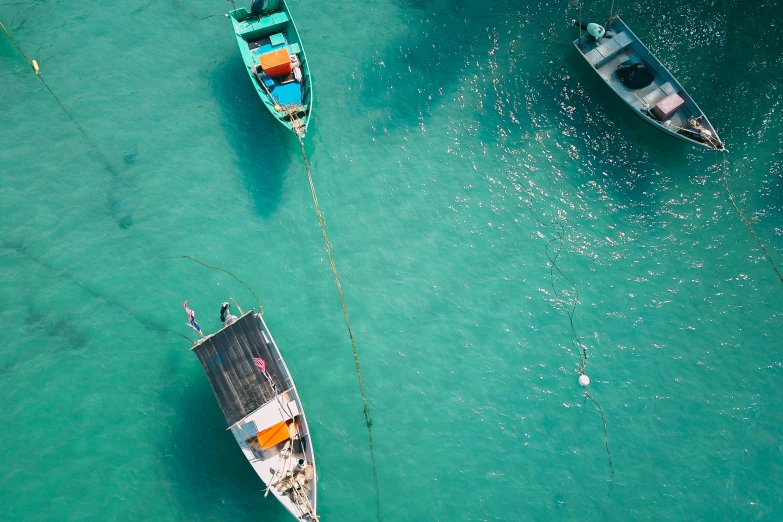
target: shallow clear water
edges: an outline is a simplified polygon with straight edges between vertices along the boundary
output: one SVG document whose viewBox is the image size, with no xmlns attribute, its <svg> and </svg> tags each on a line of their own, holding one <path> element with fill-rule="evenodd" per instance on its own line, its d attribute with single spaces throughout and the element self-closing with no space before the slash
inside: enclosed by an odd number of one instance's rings
<svg viewBox="0 0 783 522">
<path fill-rule="evenodd" d="M 306 144 L 351 317 L 373 420 L 381 515 L 384 520 L 647 519 L 778 519 L 781 503 L 783 366 L 780 344 L 783 285 L 725 196 L 717 155 L 690 147 L 649 128 L 615 100 L 570 46 L 578 10 L 568 3 L 372 2 L 326 3 L 301 0 L 291 4 L 315 79 L 316 109 Z M 187 298 L 206 331 L 217 329 L 219 303 L 232 296 L 249 309 L 255 299 L 231 278 L 177 256 L 190 255 L 232 271 L 254 288 L 305 403 L 319 464 L 319 510 L 324 520 L 374 520 L 376 496 L 353 355 L 310 195 L 298 143 L 265 113 L 245 73 L 220 1 L 150 1 L 109 6 L 79 1 L 2 3 L 0 17 L 77 123 L 70 120 L 4 34 L 0 39 L 2 128 L 0 135 L 0 323 L 1 515 L 4 520 L 290 519 L 261 486 L 234 443 L 196 357 L 190 353 L 182 301 Z M 624 18 L 688 89 L 726 141 L 731 189 L 774 259 L 783 263 L 783 125 L 780 118 L 781 16 L 774 5 L 660 1 L 617 4 Z M 588 348 L 591 394 L 605 411 L 613 474 L 605 447 L 601 417 L 576 382 L 580 358 L 570 343 L 568 276 L 579 289 L 573 324 Z M 565 230 L 557 271 L 551 277 L 546 247 L 558 234 L 554 221 Z M 603 21 L 610 4 L 585 6 L 582 19 Z"/>
</svg>

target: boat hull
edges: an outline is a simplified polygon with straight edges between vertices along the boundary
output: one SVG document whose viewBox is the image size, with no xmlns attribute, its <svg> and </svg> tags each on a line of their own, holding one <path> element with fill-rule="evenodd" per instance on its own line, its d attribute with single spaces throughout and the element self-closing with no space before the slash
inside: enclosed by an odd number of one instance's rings
<svg viewBox="0 0 783 522">
<path fill-rule="evenodd" d="M 239 318 L 234 317 L 219 331 L 198 341 L 192 348 L 199 359 L 226 419 L 228 427 L 249 463 L 266 487 L 265 497 L 270 491 L 296 519 L 305 522 L 315 522 L 317 518 L 317 479 L 315 457 L 304 409 L 291 375 L 263 318 L 251 311 Z"/>
<path fill-rule="evenodd" d="M 707 117 L 684 88 L 620 18 L 615 16 L 607 23 L 607 34 L 613 34 L 611 39 L 606 37 L 597 42 L 592 35 L 585 34 L 573 42 L 574 47 L 604 82 L 633 112 L 647 123 L 662 132 L 683 141 L 710 149 L 721 151 L 725 149 L 714 128 Z M 621 81 L 616 73 L 617 67 L 631 61 L 641 62 L 653 75 L 653 81 L 644 87 L 636 88 L 629 88 Z M 658 103 L 664 104 L 674 94 L 682 102 L 679 108 L 661 118 L 654 117 L 655 108 Z"/>
<path fill-rule="evenodd" d="M 302 137 L 306 134 L 312 116 L 313 102 L 313 88 L 309 65 L 298 31 L 285 0 L 279 0 L 280 8 L 253 17 L 244 7 L 229 12 L 234 30 L 236 41 L 248 75 L 261 101 L 273 117 L 288 130 Z M 258 45 L 260 41 L 264 41 L 265 50 L 275 50 L 284 49 L 291 55 L 295 55 L 299 62 L 302 79 L 291 82 L 299 85 L 301 92 L 299 96 L 295 94 L 291 84 L 285 84 L 273 78 L 268 86 L 258 77 L 256 71 L 259 64 L 259 48 L 251 49 L 251 46 Z M 284 38 L 286 42 L 266 42 L 270 38 Z"/>
</svg>

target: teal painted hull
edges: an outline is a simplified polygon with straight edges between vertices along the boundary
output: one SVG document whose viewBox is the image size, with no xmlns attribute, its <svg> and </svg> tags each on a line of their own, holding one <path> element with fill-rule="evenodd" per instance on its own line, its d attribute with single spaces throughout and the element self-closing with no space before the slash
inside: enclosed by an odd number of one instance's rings
<svg viewBox="0 0 783 522">
<path fill-rule="evenodd" d="M 230 16 L 234 29 L 236 40 L 249 77 L 261 100 L 271 115 L 287 129 L 302 137 L 306 134 L 312 114 L 313 98 L 313 90 L 310 72 L 303 46 L 285 0 L 280 0 L 278 8 L 252 17 L 244 7 L 231 11 Z M 285 78 L 273 78 L 266 75 L 259 64 L 260 56 L 284 48 L 294 60 L 298 60 L 299 75 L 295 78 L 295 70 Z"/>
</svg>

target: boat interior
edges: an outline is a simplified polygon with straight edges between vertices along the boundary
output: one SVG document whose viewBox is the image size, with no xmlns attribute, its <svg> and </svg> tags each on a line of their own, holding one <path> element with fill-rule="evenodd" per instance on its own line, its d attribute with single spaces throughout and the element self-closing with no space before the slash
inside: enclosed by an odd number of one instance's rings
<svg viewBox="0 0 783 522">
<path fill-rule="evenodd" d="M 231 427 L 231 431 L 245 455 L 259 476 L 267 486 L 293 513 L 300 513 L 300 520 L 311 520 L 306 516 L 314 516 L 315 511 L 313 490 L 314 486 L 314 467 L 307 426 L 298 407 L 293 390 L 287 390 L 262 406 Z"/>
<path fill-rule="evenodd" d="M 630 31 L 618 18 L 614 17 L 599 38 L 586 32 L 576 41 L 576 46 L 601 77 L 628 104 L 651 122 L 659 125 L 690 140 L 705 144 L 709 142 L 719 143 L 716 132 L 691 98 L 652 54 Z"/>
<path fill-rule="evenodd" d="M 231 12 L 238 35 L 246 42 L 253 65 L 251 69 L 252 75 L 259 88 L 269 96 L 275 104 L 283 108 L 286 112 L 295 109 L 305 110 L 305 77 L 301 57 L 301 48 L 298 43 L 290 41 L 287 29 L 290 17 L 283 11 L 251 16 L 243 7 Z"/>
</svg>

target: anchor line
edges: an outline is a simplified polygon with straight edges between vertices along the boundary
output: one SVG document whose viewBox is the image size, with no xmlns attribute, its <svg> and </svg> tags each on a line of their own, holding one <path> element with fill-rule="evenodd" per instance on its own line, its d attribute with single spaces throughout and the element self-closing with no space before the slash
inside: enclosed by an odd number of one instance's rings
<svg viewBox="0 0 783 522">
<path fill-rule="evenodd" d="M 0 26 L 12 42 L 16 47 L 20 53 L 28 63 L 34 68 L 31 61 L 24 52 L 20 45 L 15 40 L 10 32 L 0 20 Z"/>
<path fill-rule="evenodd" d="M 562 224 L 551 222 L 550 226 L 557 229 L 557 237 L 550 240 L 547 244 L 545 250 L 549 262 L 550 274 L 550 284 L 553 291 L 563 303 L 569 302 L 562 297 L 565 291 L 561 292 L 556 289 L 554 281 L 554 271 L 556 270 L 560 276 L 568 282 L 574 295 L 570 302 L 570 309 L 566 311 L 569 320 L 571 335 L 571 343 L 579 355 L 581 364 L 579 373 L 583 374 L 587 364 L 588 357 L 587 346 L 581 340 L 576 331 L 574 320 L 576 305 L 579 301 L 578 289 L 574 282 L 562 271 L 556 261 L 559 257 L 562 249 L 563 239 L 565 235 L 565 230 Z M 550 246 L 557 241 L 557 249 L 553 257 L 550 253 Z M 539 223 L 545 226 L 543 222 L 539 220 Z"/>
<path fill-rule="evenodd" d="M 69 118 L 92 148 L 99 154 L 109 170 L 116 175 L 118 174 L 114 168 L 102 152 L 98 146 L 75 119 L 52 89 L 48 84 L 42 74 L 36 68 L 18 43 L 1 21 L 0 26 L 27 62 L 36 72 L 37 76 L 50 94 L 55 100 L 63 111 Z"/>
<path fill-rule="evenodd" d="M 84 139 L 98 156 L 102 162 L 114 179 L 119 177 L 120 173 L 112 164 L 99 146 L 90 136 L 66 107 L 48 83 L 45 78 L 40 72 L 36 62 L 30 59 L 15 39 L 12 34 L 0 20 L 0 27 L 12 42 L 25 60 L 35 71 L 36 75 L 50 95 L 55 100 L 62 111 L 69 119 L 77 129 Z"/>
<path fill-rule="evenodd" d="M 249 290 L 257 301 L 259 308 L 259 314 L 263 315 L 263 307 L 258 296 L 249 285 L 227 270 L 221 267 L 217 266 L 208 265 L 189 255 L 184 255 L 180 256 L 174 257 L 172 259 L 184 258 L 189 259 L 204 267 L 209 269 L 221 271 L 229 275 Z"/>
<path fill-rule="evenodd" d="M 545 249 L 550 267 L 550 283 L 553 291 L 563 303 L 569 302 L 563 298 L 563 293 L 557 291 L 554 281 L 555 271 L 569 283 L 574 293 L 573 297 L 570 301 L 570 309 L 566 310 L 566 314 L 569 320 L 571 335 L 571 342 L 579 354 L 581 366 L 578 373 L 581 375 L 585 373 L 588 357 L 587 347 L 581 340 L 575 328 L 574 319 L 576 305 L 579 301 L 578 288 L 574 282 L 563 272 L 557 262 L 561 252 L 566 230 L 562 224 L 551 220 L 549 225 L 557 231 L 557 236 L 548 242 Z M 609 465 L 611 471 L 609 481 L 612 482 L 614 474 L 613 460 L 608 441 L 607 421 L 606 416 L 601 406 L 591 395 L 586 388 L 584 393 L 600 414 L 602 419 L 603 431 L 603 437 Z M 535 215 L 532 210 L 532 195 L 528 193 L 528 209 L 531 216 L 542 225 L 547 225 Z M 550 246 L 557 241 L 557 249 L 554 256 L 550 255 Z"/>
<path fill-rule="evenodd" d="M 354 336 L 351 328 L 347 306 L 335 262 L 330 241 L 326 231 L 323 213 L 320 207 L 312 175 L 301 134 L 301 126 L 295 124 L 292 120 L 292 126 L 296 131 L 296 135 L 300 145 L 312 197 L 320 228 L 322 232 L 324 243 L 341 301 L 348 332 L 353 352 L 355 364 L 364 407 L 364 414 L 368 433 L 369 445 L 373 476 L 376 493 L 376 511 L 377 521 L 381 520 L 378 476 L 374 448 L 371 417 L 361 371 L 358 353 Z M 294 115 L 292 119 L 298 121 Z"/>
<path fill-rule="evenodd" d="M 574 321 L 575 310 L 579 299 L 577 286 L 561 269 L 557 262 L 561 252 L 565 236 L 565 228 L 562 223 L 551 221 L 547 224 L 533 212 L 533 194 L 525 187 L 521 187 L 527 195 L 527 208 L 531 217 L 543 227 L 551 226 L 557 233 L 557 237 L 548 240 L 545 251 L 549 263 L 550 275 L 550 284 L 558 299 L 564 303 L 568 302 L 563 298 L 563 293 L 557 291 L 555 287 L 555 271 L 569 283 L 573 291 L 574 296 L 570 301 L 570 309 L 565 310 L 569 321 L 572 346 L 577 350 L 580 360 L 579 375 L 584 374 L 588 360 L 587 346 L 583 343 L 577 333 Z M 609 448 L 607 424 L 605 413 L 597 401 L 585 389 L 584 394 L 593 404 L 601 415 L 603 426 L 603 436 L 611 474 L 609 480 L 611 488 L 614 472 L 613 459 Z M 557 248 L 554 252 L 554 257 L 550 252 L 551 245 L 557 241 Z M 504 148 L 505 152 L 513 156 L 510 150 Z M 493 78 L 495 75 L 494 70 L 490 67 Z M 581 0 L 580 1 L 580 22 L 581 20 Z"/>
<path fill-rule="evenodd" d="M 597 410 L 600 414 L 602 419 L 603 429 L 603 436 L 605 445 L 605 449 L 607 454 L 611 473 L 609 481 L 611 483 L 615 472 L 613 464 L 613 460 L 608 441 L 607 420 L 606 416 L 602 408 L 598 402 L 590 395 L 589 391 L 585 390 L 585 397 L 591 401 Z"/>
<path fill-rule="evenodd" d="M 562 303 L 571 305 L 566 311 L 570 326 L 572 346 L 577 349 L 580 359 L 580 368 L 577 372 L 581 375 L 585 373 L 588 357 L 587 347 L 582 341 L 576 330 L 574 319 L 576 305 L 579 301 L 578 288 L 571 278 L 564 273 L 557 262 L 560 255 L 565 237 L 565 226 L 553 220 L 547 224 L 533 212 L 533 206 L 532 202 L 533 196 L 527 189 L 523 188 L 527 195 L 527 208 L 531 217 L 543 227 L 552 227 L 557 235 L 546 243 L 545 253 L 549 262 L 550 274 L 550 284 L 557 297 Z M 602 420 L 604 443 L 610 469 L 609 483 L 612 483 L 615 471 L 608 440 L 607 418 L 603 409 L 595 398 L 585 388 L 584 395 L 594 406 L 601 416 Z M 561 292 L 556 289 L 555 282 L 555 272 L 567 281 L 571 287 L 573 294 L 573 298 L 565 291 Z M 557 246 L 552 255 L 551 245 L 557 242 Z M 564 295 L 571 298 L 565 300 Z"/>
<path fill-rule="evenodd" d="M 751 220 L 746 219 L 742 211 L 739 207 L 730 188 L 728 180 L 728 162 L 725 154 L 723 155 L 722 170 L 723 176 L 721 182 L 725 189 L 731 203 L 742 221 L 746 226 L 757 243 L 772 266 L 779 279 L 780 279 L 783 284 L 783 275 L 770 254 L 753 228 Z"/>
</svg>

